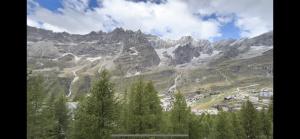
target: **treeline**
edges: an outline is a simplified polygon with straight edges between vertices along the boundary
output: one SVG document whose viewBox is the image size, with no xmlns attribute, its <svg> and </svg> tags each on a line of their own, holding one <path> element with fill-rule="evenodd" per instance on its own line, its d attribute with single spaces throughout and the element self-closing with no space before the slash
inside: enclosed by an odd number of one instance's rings
<svg viewBox="0 0 300 139">
<path fill-rule="evenodd" d="M 114 85 L 110 81 L 110 77 L 107 71 L 103 70 L 98 76 L 98 78 L 90 90 L 90 95 L 79 99 L 79 103 L 77 108 L 72 116 L 66 105 L 67 100 L 63 94 L 46 96 L 47 94 L 43 88 L 43 80 L 41 76 L 28 78 L 27 93 L 27 138 L 32 139 L 64 139 L 68 138 L 73 139 L 109 139 L 112 134 L 188 134 L 190 139 L 268 139 L 273 138 L 273 114 L 272 103 L 268 110 L 264 109 L 258 112 L 250 101 L 244 103 L 240 111 L 234 112 L 221 112 L 216 115 L 211 115 L 207 114 L 197 115 L 193 114 L 187 105 L 184 96 L 178 91 L 175 96 L 171 111 L 166 112 L 162 110 L 158 93 L 155 89 L 152 82 L 144 82 L 141 78 L 131 85 L 131 87 L 124 91 L 123 97 L 117 97 L 114 93 Z"/>
</svg>

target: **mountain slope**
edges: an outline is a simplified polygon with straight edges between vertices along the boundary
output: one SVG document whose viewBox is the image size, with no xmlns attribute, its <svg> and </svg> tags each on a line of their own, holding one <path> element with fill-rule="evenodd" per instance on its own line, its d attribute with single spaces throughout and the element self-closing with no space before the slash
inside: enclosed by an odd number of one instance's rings
<svg viewBox="0 0 300 139">
<path fill-rule="evenodd" d="M 85 95 L 94 80 L 95 73 L 104 68 L 109 69 L 112 74 L 112 80 L 115 81 L 117 94 L 120 94 L 140 75 L 147 80 L 152 80 L 161 95 L 163 106 L 168 109 L 173 94 L 175 90 L 181 90 L 185 95 L 189 105 L 194 109 L 212 108 L 215 104 L 223 103 L 223 98 L 230 94 L 236 94 L 236 89 L 242 86 L 247 86 L 257 84 L 255 89 L 259 90 L 266 87 L 272 88 L 273 70 L 273 31 L 251 38 L 244 38 L 237 40 L 223 40 L 216 42 L 211 42 L 207 40 L 196 40 L 189 36 L 185 36 L 178 40 L 163 40 L 156 36 L 142 33 L 141 31 L 134 31 L 117 28 L 111 32 L 94 32 L 84 35 L 69 34 L 64 32 L 59 33 L 27 26 L 27 58 L 28 70 L 35 74 L 41 73 L 51 79 L 47 84 L 60 84 L 60 87 L 71 100 L 76 100 L 77 96 Z"/>
</svg>

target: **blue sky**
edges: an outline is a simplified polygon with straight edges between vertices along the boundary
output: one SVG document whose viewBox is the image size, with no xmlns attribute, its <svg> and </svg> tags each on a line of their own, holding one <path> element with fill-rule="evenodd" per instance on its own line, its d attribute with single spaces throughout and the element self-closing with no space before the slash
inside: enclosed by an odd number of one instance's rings
<svg viewBox="0 0 300 139">
<path fill-rule="evenodd" d="M 63 7 L 62 1 L 64 0 L 36 0 L 37 3 L 41 6 L 50 10 L 54 12 L 56 12 L 58 8 L 63 8 Z M 97 0 L 90 0 L 89 3 L 88 7 L 91 9 L 98 7 L 100 7 L 102 6 L 98 4 Z"/>
<path fill-rule="evenodd" d="M 109 31 L 116 27 L 122 27 L 126 29 L 136 30 L 141 29 L 143 32 L 155 34 L 161 37 L 177 39 L 181 36 L 191 35 L 196 38 L 203 39 L 208 39 L 214 41 L 231 38 L 233 39 L 237 39 L 241 37 L 251 37 L 273 29 L 270 25 L 270 21 L 264 21 L 264 18 L 258 14 L 252 14 L 266 7 L 262 7 L 258 9 L 252 8 L 257 11 L 249 12 L 237 12 L 239 7 L 231 7 L 226 8 L 226 4 L 219 8 L 204 5 L 196 0 L 186 0 L 189 2 L 184 2 L 175 0 L 171 1 L 163 0 L 132 0 L 128 1 L 122 0 L 41 0 L 29 0 L 28 5 L 39 5 L 37 6 L 29 7 L 28 10 L 27 20 L 29 25 L 35 26 L 56 31 L 65 31 L 78 34 L 84 34 L 93 31 L 97 31 L 101 30 L 105 31 Z M 255 28 L 256 25 L 260 25 L 264 27 Z M 241 2 L 241 6 L 247 5 Z M 160 12 L 165 10 L 167 13 Z M 65 23 L 60 20 L 64 19 Z M 234 9 L 230 12 L 230 8 Z M 261 14 L 265 16 L 265 12 Z"/>
<path fill-rule="evenodd" d="M 225 39 L 229 39 L 229 38 L 233 39 L 237 39 L 240 38 L 240 32 L 239 28 L 236 27 L 234 23 L 234 21 L 232 21 L 230 22 L 225 24 L 221 27 L 221 31 L 222 35 L 221 37 L 215 37 L 213 40 L 215 41 Z"/>
<path fill-rule="evenodd" d="M 62 4 L 62 0 L 36 0 L 40 5 L 41 6 L 48 9 L 52 11 L 55 11 L 59 8 L 63 8 Z"/>
<path fill-rule="evenodd" d="M 222 36 L 215 37 L 211 40 L 216 41 L 224 39 L 236 39 L 240 38 L 240 33 L 241 33 L 239 28 L 235 25 L 235 16 L 233 15 L 232 19 L 230 21 L 223 23 L 221 23 L 220 31 L 222 35 Z M 199 17 L 202 18 L 204 20 L 218 20 L 218 17 L 215 13 L 210 15 Z"/>
</svg>

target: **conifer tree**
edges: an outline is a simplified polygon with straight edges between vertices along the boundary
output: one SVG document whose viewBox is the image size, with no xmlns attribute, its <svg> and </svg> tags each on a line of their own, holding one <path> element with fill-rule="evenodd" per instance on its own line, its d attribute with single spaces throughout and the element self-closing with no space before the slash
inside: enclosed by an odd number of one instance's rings
<svg viewBox="0 0 300 139">
<path fill-rule="evenodd" d="M 201 132 L 201 123 L 200 119 L 201 121 L 200 117 L 196 116 L 196 115 L 191 113 L 190 115 L 189 124 L 189 131 L 188 129 L 189 135 L 189 139 L 203 139 L 204 137 L 203 138 L 201 134 L 205 134 Z"/>
<path fill-rule="evenodd" d="M 45 97 L 45 91 L 43 87 L 43 77 L 39 75 L 40 76 L 29 76 L 27 80 L 27 138 L 30 139 L 42 138 L 43 134 L 42 129 L 43 120 L 42 115 L 43 104 L 43 100 Z"/>
<path fill-rule="evenodd" d="M 218 115 L 217 117 L 215 131 L 215 135 L 216 139 L 229 139 L 233 138 L 233 133 L 232 128 L 233 128 L 230 122 L 226 112 L 221 111 Z"/>
<path fill-rule="evenodd" d="M 208 117 L 209 119 L 208 115 L 204 114 L 201 114 L 199 117 L 198 123 L 199 121 L 198 134 L 199 132 L 198 137 L 200 139 L 202 139 L 207 138 L 210 132 L 211 126 L 209 123 Z"/>
<path fill-rule="evenodd" d="M 120 105 L 120 115 L 119 122 L 120 126 L 119 124 L 120 130 L 119 128 L 117 132 L 123 133 L 127 133 L 128 132 L 129 120 L 128 121 L 129 115 L 128 96 L 127 88 L 124 93 L 123 98 L 120 103 L 121 107 Z"/>
<path fill-rule="evenodd" d="M 67 137 L 69 122 L 69 118 L 68 111 L 66 103 L 66 99 L 64 95 L 62 93 L 57 99 L 54 104 L 54 113 L 56 124 L 55 130 L 56 134 L 56 138 L 59 139 L 65 139 Z"/>
<path fill-rule="evenodd" d="M 170 119 L 170 114 L 172 114 L 168 111 L 164 111 L 162 114 L 162 120 L 161 125 L 160 132 L 165 134 L 169 134 L 173 133 L 172 129 L 172 125 Z"/>
<path fill-rule="evenodd" d="M 217 127 L 218 118 L 219 112 L 217 115 L 213 115 L 209 114 L 206 116 L 210 117 L 208 119 L 208 124 L 209 130 L 208 139 L 215 139 L 217 134 L 217 130 L 216 126 Z"/>
<path fill-rule="evenodd" d="M 162 109 L 160 104 L 160 100 L 158 96 L 158 92 L 155 89 L 152 82 L 151 81 L 147 83 L 145 87 L 146 92 L 145 97 L 146 95 L 146 102 L 145 102 L 148 108 L 147 118 L 147 129 L 146 133 L 152 133 L 159 132 L 160 130 L 160 126 L 162 119 Z"/>
<path fill-rule="evenodd" d="M 186 102 L 184 96 L 179 92 L 175 94 L 175 101 L 173 103 L 173 107 L 171 111 L 171 122 L 174 135 L 175 134 L 184 134 L 188 133 L 188 128 L 189 110 L 188 110 Z"/>
<path fill-rule="evenodd" d="M 268 115 L 271 121 L 273 121 L 273 98 L 271 98 L 271 103 L 269 105 L 268 111 Z"/>
<path fill-rule="evenodd" d="M 106 70 L 102 70 L 99 75 L 98 79 L 94 84 L 91 90 L 91 96 L 86 98 L 79 104 L 79 108 L 75 116 L 75 125 L 73 134 L 74 138 L 87 139 L 85 138 L 94 139 L 109 139 L 116 120 L 115 119 L 116 116 L 114 107 L 116 103 L 114 97 L 113 84 L 109 80 L 109 75 Z"/>
<path fill-rule="evenodd" d="M 55 131 L 56 123 L 55 114 L 54 116 L 55 106 L 54 108 L 55 95 L 52 93 L 49 98 L 48 97 L 44 103 L 43 102 L 43 107 L 41 113 L 41 118 L 42 118 L 40 130 L 42 131 L 42 136 L 39 138 L 55 138 L 57 134 Z"/>
<path fill-rule="evenodd" d="M 255 139 L 259 138 L 260 131 L 259 130 L 259 123 L 258 116 L 257 112 L 252 103 L 248 100 L 245 104 L 243 104 L 241 111 L 241 115 L 242 125 L 245 131 L 246 137 L 246 139 Z"/>
<path fill-rule="evenodd" d="M 129 133 L 135 134 L 140 133 L 145 133 L 147 128 L 147 122 L 148 122 L 146 118 L 149 111 L 149 107 L 147 107 L 146 100 L 147 99 L 145 85 L 144 81 L 140 78 L 139 78 L 137 82 L 133 84 L 130 91 L 129 100 L 129 105 L 128 103 L 129 109 L 129 116 L 128 114 L 129 119 L 128 120 L 130 124 L 128 125 L 128 129 Z"/>
<path fill-rule="evenodd" d="M 271 128 L 270 130 L 271 134 L 270 132 L 271 136 L 270 138 L 273 138 L 273 98 L 271 99 L 272 101 L 269 106 L 268 113 L 267 112 L 270 121 L 271 123 Z"/>
<path fill-rule="evenodd" d="M 269 116 L 268 115 L 267 111 L 264 109 L 263 110 L 259 112 L 259 118 L 261 125 L 261 129 L 260 129 L 261 131 L 263 136 L 268 139 L 271 137 L 271 125 L 272 127 L 271 122 L 271 120 Z"/>
<path fill-rule="evenodd" d="M 136 83 L 132 84 L 129 95 L 127 109 L 122 110 L 128 113 L 126 117 L 123 118 L 123 125 L 125 121 L 126 122 L 124 126 L 127 126 L 128 132 L 133 134 L 140 133 L 158 133 L 160 132 L 160 128 L 162 125 L 162 109 L 160 105 L 160 100 L 158 96 L 158 92 L 155 89 L 152 82 L 151 81 L 146 83 L 145 83 L 141 77 L 140 77 Z"/>
<path fill-rule="evenodd" d="M 233 138 L 235 139 L 239 139 L 246 138 L 245 132 L 243 127 L 242 126 L 240 118 L 234 111 L 232 114 L 231 112 L 231 119 L 233 130 Z"/>
</svg>

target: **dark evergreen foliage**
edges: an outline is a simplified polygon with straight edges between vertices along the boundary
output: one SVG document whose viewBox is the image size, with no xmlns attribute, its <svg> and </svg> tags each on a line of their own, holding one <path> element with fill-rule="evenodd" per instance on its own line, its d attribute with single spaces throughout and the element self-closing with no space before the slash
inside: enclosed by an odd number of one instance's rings
<svg viewBox="0 0 300 139">
<path fill-rule="evenodd" d="M 79 103 L 73 120 L 67 105 L 67 99 L 62 92 L 48 95 L 47 91 L 43 88 L 43 77 L 39 76 L 28 76 L 27 93 L 27 138 L 32 139 L 63 139 L 67 138 L 74 139 L 109 139 L 112 133 L 133 134 L 188 134 L 190 139 L 253 139 L 264 138 L 269 139 L 273 138 L 273 104 L 270 104 L 268 110 L 264 109 L 260 111 L 256 110 L 250 100 L 243 104 L 240 111 L 232 112 L 220 112 L 216 115 L 211 115 L 207 114 L 197 115 L 191 112 L 191 108 L 187 106 L 185 98 L 180 92 L 175 93 L 172 109 L 166 112 L 162 110 L 158 93 L 155 89 L 151 81 L 147 82 L 140 78 L 131 86 L 129 90 L 125 90 L 123 95 L 118 100 L 114 92 L 114 86 L 110 81 L 109 73 L 104 69 L 98 76 L 98 80 L 95 82 L 90 91 L 90 96 L 83 96 L 78 99 Z"/>
</svg>

